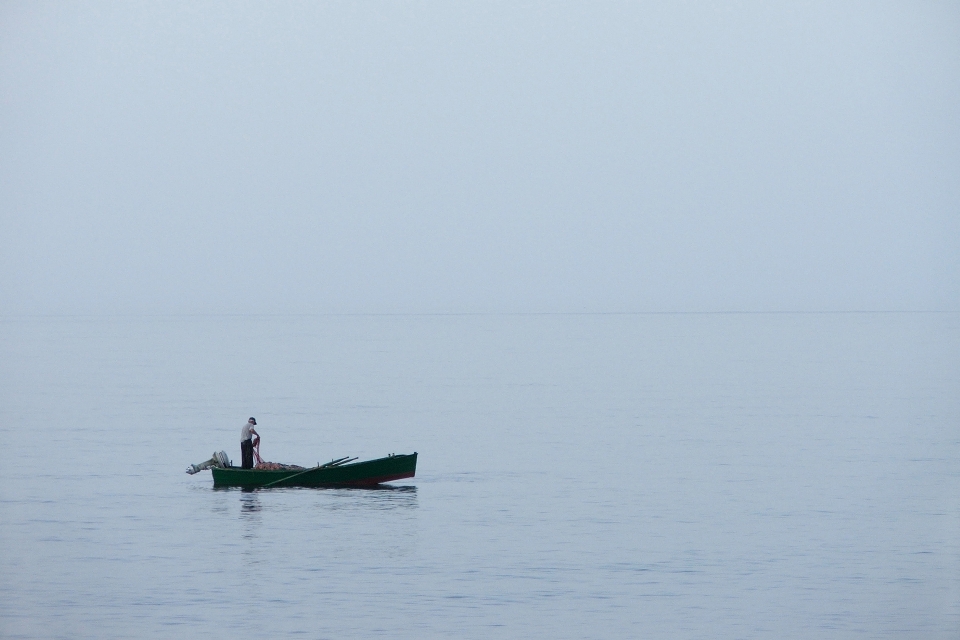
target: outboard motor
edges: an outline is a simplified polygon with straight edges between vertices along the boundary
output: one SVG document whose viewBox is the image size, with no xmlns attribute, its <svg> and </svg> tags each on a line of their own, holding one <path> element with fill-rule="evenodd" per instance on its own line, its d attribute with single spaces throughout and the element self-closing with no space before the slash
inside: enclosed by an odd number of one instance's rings
<svg viewBox="0 0 960 640">
<path fill-rule="evenodd" d="M 232 463 L 227 456 L 226 452 L 221 451 L 214 454 L 209 460 L 199 464 L 194 464 L 187 467 L 186 472 L 191 475 L 203 470 L 213 467 L 219 467 L 223 468 L 232 466 Z"/>
</svg>

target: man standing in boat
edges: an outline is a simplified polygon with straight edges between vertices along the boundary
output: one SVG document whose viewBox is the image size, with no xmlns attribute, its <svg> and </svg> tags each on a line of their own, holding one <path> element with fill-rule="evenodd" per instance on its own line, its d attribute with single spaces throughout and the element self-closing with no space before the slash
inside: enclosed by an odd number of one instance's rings
<svg viewBox="0 0 960 640">
<path fill-rule="evenodd" d="M 254 436 L 259 440 L 259 435 L 254 427 L 257 423 L 254 417 L 250 417 L 247 422 L 243 427 L 241 433 L 241 439 L 242 469 L 253 469 L 253 460 L 254 444 L 252 440 Z"/>
</svg>

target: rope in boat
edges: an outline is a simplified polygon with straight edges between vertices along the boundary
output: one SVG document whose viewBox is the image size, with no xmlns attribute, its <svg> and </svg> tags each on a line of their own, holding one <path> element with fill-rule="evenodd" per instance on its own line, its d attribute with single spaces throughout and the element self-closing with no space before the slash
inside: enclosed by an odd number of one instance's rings
<svg viewBox="0 0 960 640">
<path fill-rule="evenodd" d="M 253 444 L 254 467 L 256 468 L 259 465 L 263 464 L 264 462 L 259 453 L 260 440 L 259 436 L 254 439 Z"/>
</svg>

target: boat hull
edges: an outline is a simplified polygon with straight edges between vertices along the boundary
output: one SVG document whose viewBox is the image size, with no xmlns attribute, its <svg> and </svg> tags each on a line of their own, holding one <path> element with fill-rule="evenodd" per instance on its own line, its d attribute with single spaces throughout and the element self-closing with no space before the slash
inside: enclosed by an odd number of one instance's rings
<svg viewBox="0 0 960 640">
<path fill-rule="evenodd" d="M 238 487 L 249 488 L 268 487 L 353 487 L 372 486 L 383 483 L 415 476 L 417 453 L 396 455 L 374 460 L 346 464 L 338 466 L 305 470 L 267 470 L 245 469 L 237 467 L 216 467 L 211 469 L 215 487 Z"/>
</svg>

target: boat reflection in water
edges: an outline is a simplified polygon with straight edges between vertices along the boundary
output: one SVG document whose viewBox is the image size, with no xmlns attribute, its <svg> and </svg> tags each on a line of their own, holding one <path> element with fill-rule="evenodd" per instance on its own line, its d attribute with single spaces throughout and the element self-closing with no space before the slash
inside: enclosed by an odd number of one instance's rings
<svg viewBox="0 0 960 640">
<path fill-rule="evenodd" d="M 323 493 L 334 498 L 325 504 L 325 509 L 332 511 L 365 510 L 374 510 L 381 511 L 414 508 L 418 507 L 417 486 L 402 486 L 378 485 L 370 487 L 342 488 L 327 490 Z"/>
<path fill-rule="evenodd" d="M 368 509 L 384 510 L 417 507 L 417 487 L 410 485 L 396 486 L 385 484 L 371 486 L 349 487 L 290 487 L 284 490 L 270 493 L 309 495 L 315 494 L 331 498 L 329 503 L 325 502 L 325 508 L 332 510 Z M 251 515 L 259 513 L 263 508 L 260 497 L 260 489 L 245 487 L 213 487 L 216 492 L 237 492 L 240 496 L 241 515 Z"/>
</svg>

